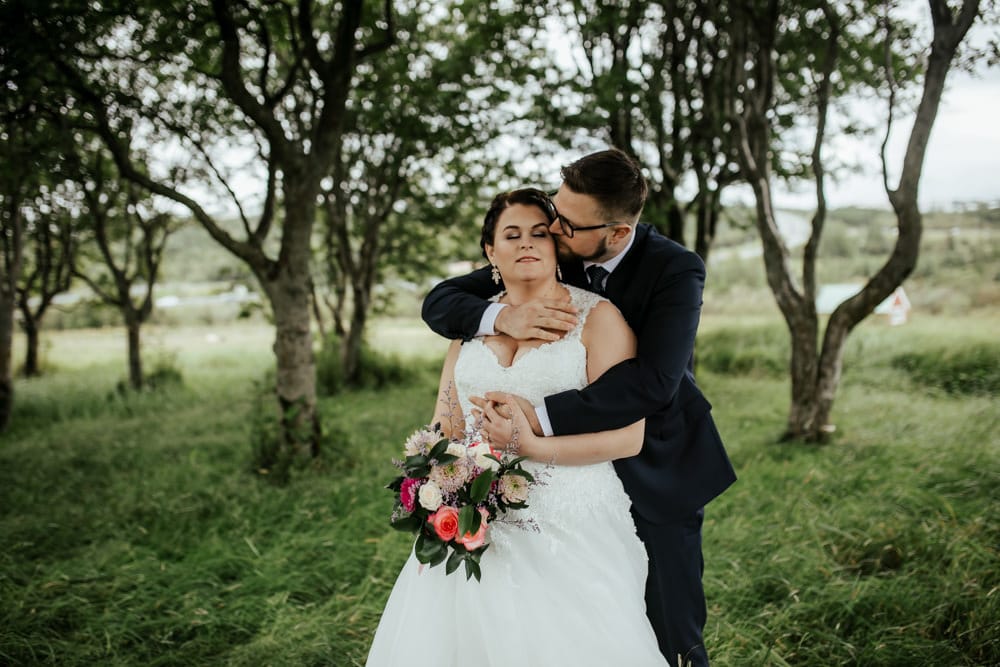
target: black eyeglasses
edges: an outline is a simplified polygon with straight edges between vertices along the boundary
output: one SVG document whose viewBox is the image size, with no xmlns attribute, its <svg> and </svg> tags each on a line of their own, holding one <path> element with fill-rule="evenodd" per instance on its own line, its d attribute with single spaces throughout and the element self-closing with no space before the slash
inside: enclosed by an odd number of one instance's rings
<svg viewBox="0 0 1000 667">
<path fill-rule="evenodd" d="M 581 226 L 575 225 L 558 212 L 552 203 L 556 219 L 559 221 L 562 232 L 567 238 L 573 238 L 576 231 L 587 231 L 627 224 L 615 221 L 597 225 Z M 554 192 L 549 194 L 550 198 L 557 193 Z"/>
<path fill-rule="evenodd" d="M 563 216 L 557 213 L 557 218 L 560 224 L 561 229 L 564 235 L 569 238 L 573 238 L 575 231 L 584 231 L 593 230 L 620 225 L 626 223 L 615 222 L 611 222 L 598 225 L 584 226 L 575 226 Z"/>
</svg>

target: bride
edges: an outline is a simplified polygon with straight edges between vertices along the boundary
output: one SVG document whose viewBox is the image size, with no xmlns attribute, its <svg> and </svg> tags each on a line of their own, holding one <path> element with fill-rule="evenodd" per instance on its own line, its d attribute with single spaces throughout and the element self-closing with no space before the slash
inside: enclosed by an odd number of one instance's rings
<svg viewBox="0 0 1000 667">
<path fill-rule="evenodd" d="M 481 582 L 420 565 L 412 552 L 397 580 L 382 615 L 366 664 L 370 667 L 420 666 L 437 667 L 492 666 L 496 667 L 629 665 L 634 667 L 666 665 L 645 612 L 646 552 L 635 532 L 628 499 L 610 461 L 637 454 L 643 443 L 643 421 L 618 430 L 573 436 L 536 437 L 516 413 L 519 452 L 532 458 L 524 467 L 543 481 L 532 489 L 527 508 L 517 512 L 518 519 L 532 519 L 537 531 L 496 521 L 490 527 L 491 545 L 481 558 Z M 537 404 L 548 394 L 583 387 L 616 363 L 635 355 L 635 337 L 615 307 L 601 296 L 558 282 L 555 243 L 548 231 L 556 211 L 544 192 L 527 188 L 497 195 L 484 218 L 481 245 L 494 270 L 494 280 L 507 288 L 495 298 L 514 305 L 545 298 L 569 299 L 578 312 L 578 326 L 557 342 L 519 341 L 501 334 L 452 343 L 444 363 L 434 421 L 458 435 L 476 408 L 470 399 L 494 390 L 516 393 Z"/>
</svg>

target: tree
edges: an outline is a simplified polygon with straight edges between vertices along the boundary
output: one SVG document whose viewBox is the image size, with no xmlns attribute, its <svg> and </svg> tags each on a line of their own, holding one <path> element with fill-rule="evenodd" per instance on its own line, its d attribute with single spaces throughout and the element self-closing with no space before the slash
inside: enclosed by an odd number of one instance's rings
<svg viewBox="0 0 1000 667">
<path fill-rule="evenodd" d="M 643 217 L 665 234 L 684 245 L 689 219 L 695 222 L 694 251 L 707 260 L 722 212 L 721 196 L 726 187 L 741 180 L 734 143 L 729 140 L 729 99 L 735 90 L 734 72 L 730 66 L 726 5 L 713 2 L 652 2 L 628 0 L 613 2 L 554 3 L 552 9 L 562 23 L 550 22 L 550 30 L 566 29 L 569 49 L 575 57 L 562 68 L 549 68 L 536 102 L 544 117 L 543 132 L 563 145 L 578 139 L 582 129 L 639 158 L 650 182 L 650 194 Z"/>
<path fill-rule="evenodd" d="M 30 189 L 30 169 L 24 149 L 22 129 L 7 125 L 0 139 L 0 159 L 4 165 L 0 173 L 0 197 L 2 204 L 0 211 L 0 240 L 2 244 L 3 273 L 0 282 L 0 433 L 8 427 L 13 407 L 14 393 L 12 361 L 13 335 L 18 282 L 23 262 L 24 232 L 23 203 Z"/>
<path fill-rule="evenodd" d="M 18 297 L 18 287 L 25 261 L 26 228 L 33 223 L 27 219 L 29 208 L 35 201 L 42 187 L 44 176 L 59 159 L 53 148 L 55 133 L 51 120 L 39 111 L 55 95 L 44 86 L 42 74 L 49 65 L 25 38 L 26 8 L 17 2 L 0 4 L 0 85 L 4 92 L 0 106 L 0 242 L 2 246 L 2 273 L 0 277 L 0 431 L 6 429 L 10 421 L 14 397 L 12 350 L 15 315 Z"/>
<path fill-rule="evenodd" d="M 80 175 L 86 214 L 91 221 L 92 242 L 98 253 L 97 261 L 75 269 L 73 274 L 84 280 L 101 300 L 119 310 L 126 328 L 129 384 L 135 391 L 143 388 L 145 379 L 141 351 L 141 327 L 152 314 L 155 288 L 168 236 L 177 228 L 177 223 L 169 214 L 155 210 L 149 197 L 136 184 L 118 179 L 108 159 L 99 146 L 86 163 L 81 160 L 83 170 Z"/>
<path fill-rule="evenodd" d="M 345 127 L 345 109 L 354 73 L 360 64 L 372 61 L 396 40 L 391 2 L 387 1 L 375 12 L 362 0 L 331 4 L 302 0 L 298 3 L 213 1 L 132 3 L 125 0 L 92 5 L 83 14 L 70 2 L 50 2 L 41 10 L 44 20 L 30 21 L 33 37 L 59 67 L 62 83 L 74 92 L 73 104 L 68 110 L 77 126 L 101 136 L 123 178 L 186 208 L 211 236 L 250 267 L 268 299 L 275 320 L 276 392 L 282 415 L 282 445 L 294 454 L 318 455 L 321 429 L 316 409 L 315 374 L 310 327 L 310 264 L 313 227 L 323 179 L 329 178 Z M 243 150 L 254 170 L 265 174 L 260 212 L 252 222 L 219 157 L 224 148 Z M 242 238 L 212 214 L 203 192 L 207 183 L 228 195 L 239 216 Z M 159 157 L 183 153 L 173 165 L 154 168 L 141 156 L 157 146 Z"/>
<path fill-rule="evenodd" d="M 358 69 L 347 106 L 349 118 L 328 188 L 324 192 L 323 222 L 325 278 L 333 293 L 329 303 L 336 333 L 342 337 L 343 370 L 348 381 L 355 379 L 366 325 L 374 303 L 373 288 L 388 275 L 413 279 L 440 268 L 441 253 L 452 237 L 474 237 L 479 215 L 465 215 L 465 203 L 492 189 L 507 173 L 506 164 L 491 155 L 488 148 L 517 116 L 509 91 L 515 89 L 528 70 L 522 64 L 538 52 L 515 36 L 526 28 L 518 13 L 479 8 L 468 2 L 463 12 L 442 17 L 399 6 L 396 16 L 397 41 L 377 63 Z"/>
<path fill-rule="evenodd" d="M 863 3 L 804 5 L 786 11 L 774 0 L 763 3 L 744 2 L 736 7 L 733 35 L 736 52 L 734 67 L 745 74 L 731 112 L 739 137 L 741 164 L 755 195 L 758 230 L 762 239 L 767 279 L 791 335 L 791 404 L 784 437 L 819 442 L 832 431 L 829 418 L 841 374 L 844 344 L 849 333 L 914 270 L 919 252 L 921 218 L 917 203 L 917 190 L 929 135 L 955 54 L 979 12 L 978 0 L 964 0 L 956 15 L 945 0 L 929 0 L 933 37 L 923 74 L 923 88 L 897 189 L 890 189 L 886 175 L 886 189 L 898 219 L 898 236 L 886 263 L 874 274 L 860 292 L 839 305 L 829 319 L 820 346 L 816 306 L 816 256 L 826 217 L 824 143 L 827 137 L 830 106 L 836 92 L 846 92 L 850 84 L 859 80 L 840 59 L 846 48 L 852 63 L 868 63 L 870 72 L 877 69 L 879 51 L 868 38 L 874 36 L 883 41 L 890 90 L 901 59 L 885 30 L 893 23 L 887 15 L 878 30 L 869 7 Z M 817 206 L 803 256 L 801 284 L 793 275 L 789 253 L 778 233 L 771 194 L 771 154 L 775 150 L 773 117 L 789 110 L 782 90 L 786 86 L 807 86 L 812 92 L 815 127 L 809 166 L 816 185 Z M 821 47 L 818 53 L 810 51 L 809 43 Z"/>
<path fill-rule="evenodd" d="M 34 377 L 40 374 L 38 358 L 40 332 L 44 317 L 56 296 L 69 290 L 73 279 L 77 241 L 78 214 L 67 201 L 66 184 L 46 187 L 40 194 L 42 201 L 37 205 L 24 233 L 27 249 L 17 290 L 17 305 L 21 315 L 21 327 L 25 333 L 26 345 L 23 372 L 24 377 Z"/>
</svg>

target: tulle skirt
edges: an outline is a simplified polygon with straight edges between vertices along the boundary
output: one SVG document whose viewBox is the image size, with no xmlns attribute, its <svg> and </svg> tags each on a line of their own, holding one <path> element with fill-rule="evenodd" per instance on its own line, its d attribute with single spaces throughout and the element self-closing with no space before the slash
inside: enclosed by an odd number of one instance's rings
<svg viewBox="0 0 1000 667">
<path fill-rule="evenodd" d="M 660 653 L 645 611 L 644 590 L 647 569 L 646 552 L 636 536 L 627 501 L 610 464 L 558 470 L 556 483 L 542 487 L 532 506 L 537 531 L 499 523 L 491 527 L 492 543 L 482 558 L 482 581 L 467 580 L 463 568 L 446 576 L 443 564 L 434 567 L 422 566 L 411 553 L 395 584 L 380 621 L 366 664 L 370 667 L 451 667 L 658 666 L 669 664 Z"/>
</svg>

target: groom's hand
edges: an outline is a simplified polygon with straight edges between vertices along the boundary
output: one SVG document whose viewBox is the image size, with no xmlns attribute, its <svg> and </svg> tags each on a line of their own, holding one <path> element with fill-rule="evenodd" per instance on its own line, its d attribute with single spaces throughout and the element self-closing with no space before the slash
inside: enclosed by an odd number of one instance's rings
<svg viewBox="0 0 1000 667">
<path fill-rule="evenodd" d="M 494 327 L 497 332 L 506 334 L 511 337 L 518 340 L 538 339 L 546 341 L 554 341 L 561 338 L 577 325 L 577 310 L 568 299 L 545 299 L 529 302 L 519 305 L 509 305 L 501 309 L 495 321 Z"/>
<path fill-rule="evenodd" d="M 483 398 L 477 397 L 470 397 L 470 401 L 481 410 L 483 419 L 488 423 L 493 422 L 498 423 L 502 420 L 509 420 L 512 413 L 506 407 L 510 405 L 516 405 L 524 414 L 533 433 L 538 436 L 544 436 L 534 406 L 526 399 L 517 395 L 500 392 L 487 392 Z"/>
</svg>

